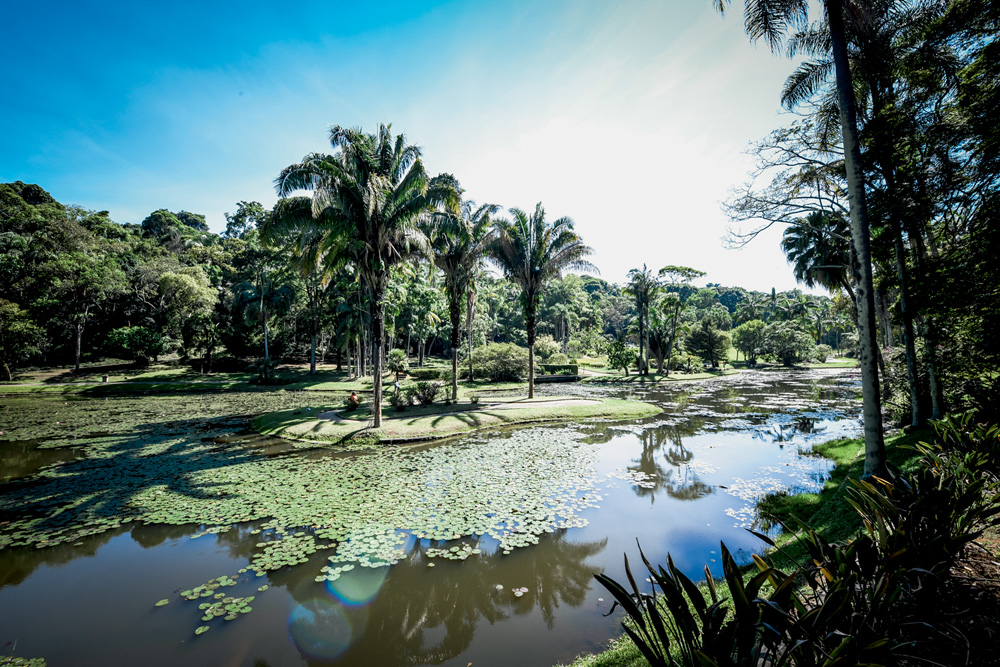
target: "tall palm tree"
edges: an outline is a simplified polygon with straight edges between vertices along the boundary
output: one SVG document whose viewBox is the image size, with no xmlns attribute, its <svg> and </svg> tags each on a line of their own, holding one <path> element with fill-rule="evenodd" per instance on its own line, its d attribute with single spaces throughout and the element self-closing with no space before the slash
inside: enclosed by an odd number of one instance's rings
<svg viewBox="0 0 1000 667">
<path fill-rule="evenodd" d="M 859 316 L 858 321 L 865 443 L 865 476 L 881 474 L 885 467 L 886 454 L 883 431 L 877 362 L 876 324 L 868 211 L 860 149 L 855 95 L 848 57 L 845 27 L 845 7 L 863 11 L 856 0 L 823 0 L 835 78 L 846 171 L 850 209 L 851 234 L 858 273 L 856 292 Z M 808 19 L 808 0 L 747 0 L 744 17 L 746 31 L 752 40 L 763 38 L 774 51 L 778 49 L 786 32 L 793 27 L 806 28 Z M 720 13 L 730 4 L 730 0 L 712 0 Z"/>
<path fill-rule="evenodd" d="M 650 300 L 654 297 L 659 284 L 651 271 L 644 264 L 642 269 L 634 268 L 627 275 L 629 281 L 625 288 L 626 292 L 634 296 L 638 313 L 639 357 L 639 375 L 648 374 L 648 347 L 649 310 Z"/>
<path fill-rule="evenodd" d="M 509 209 L 512 220 L 498 219 L 495 224 L 496 238 L 490 247 L 490 258 L 507 279 L 521 289 L 521 303 L 524 314 L 529 355 L 528 396 L 534 398 L 534 346 L 536 334 L 536 321 L 539 299 L 542 289 L 549 280 L 560 277 L 563 271 L 568 269 L 597 272 L 597 268 L 583 258 L 593 253 L 592 249 L 584 244 L 576 232 L 571 217 L 562 217 L 550 224 L 546 222 L 544 209 L 539 201 L 533 214 L 529 215 L 517 207 Z"/>
<path fill-rule="evenodd" d="M 424 229 L 429 238 L 432 260 L 444 275 L 444 286 L 447 297 L 451 332 L 452 370 L 452 399 L 457 400 L 458 354 L 463 301 L 469 299 L 471 286 L 488 249 L 495 237 L 492 218 L 500 208 L 495 204 L 485 204 L 477 207 L 473 201 L 463 201 L 457 209 L 438 211 L 428 218 L 429 225 Z"/>
<path fill-rule="evenodd" d="M 374 354 L 372 361 L 373 381 L 372 424 L 380 429 L 382 421 L 382 363 L 385 329 L 386 289 L 390 267 L 400 262 L 426 241 L 415 224 L 427 209 L 440 203 L 454 201 L 457 196 L 457 186 L 452 176 L 443 175 L 431 180 L 424 171 L 419 147 L 407 143 L 403 135 L 393 136 L 391 126 L 382 124 L 374 135 L 334 125 L 330 130 L 330 142 L 335 154 L 308 154 L 301 162 L 285 168 L 274 183 L 281 198 L 300 190 L 312 191 L 312 214 L 322 239 L 319 244 L 320 261 L 333 264 L 346 254 L 350 259 L 368 292 Z"/>
</svg>

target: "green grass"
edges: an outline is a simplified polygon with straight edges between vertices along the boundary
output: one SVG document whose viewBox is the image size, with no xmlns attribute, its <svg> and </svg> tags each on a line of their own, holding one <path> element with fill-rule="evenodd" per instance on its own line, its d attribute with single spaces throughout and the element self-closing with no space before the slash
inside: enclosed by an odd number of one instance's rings
<svg viewBox="0 0 1000 667">
<path fill-rule="evenodd" d="M 601 418 L 620 420 L 644 418 L 659 413 L 661 408 L 643 402 L 605 399 L 593 403 L 577 399 L 562 399 L 558 404 L 547 404 L 554 399 L 537 398 L 498 400 L 476 402 L 463 401 L 450 405 L 411 406 L 400 412 L 390 407 L 383 408 L 383 422 L 380 430 L 367 430 L 371 408 L 364 408 L 346 414 L 340 406 L 318 406 L 307 412 L 302 409 L 284 410 L 266 414 L 254 420 L 253 427 L 262 434 L 298 440 L 316 441 L 324 443 L 343 443 L 363 435 L 385 443 L 437 439 L 484 428 L 516 424 Z M 329 410 L 335 411 L 339 419 L 318 419 L 316 415 Z M 516 403 L 525 407 L 497 408 L 501 405 Z"/>
</svg>

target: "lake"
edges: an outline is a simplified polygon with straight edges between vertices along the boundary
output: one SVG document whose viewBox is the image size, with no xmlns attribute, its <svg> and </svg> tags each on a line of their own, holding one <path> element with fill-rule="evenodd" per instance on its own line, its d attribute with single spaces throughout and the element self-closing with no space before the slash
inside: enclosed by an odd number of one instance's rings
<svg viewBox="0 0 1000 667">
<path fill-rule="evenodd" d="M 706 563 L 717 572 L 720 539 L 741 559 L 762 547 L 746 529 L 756 524 L 755 501 L 768 491 L 818 491 L 831 464 L 810 454 L 812 444 L 860 433 L 859 380 L 854 370 L 754 371 L 703 381 L 640 385 L 540 384 L 538 393 L 607 396 L 654 402 L 665 412 L 640 422 L 547 425 L 485 431 L 432 444 L 333 454 L 256 436 L 246 431 L 247 418 L 265 411 L 325 404 L 330 397 L 308 392 L 258 391 L 206 395 L 93 397 L 7 396 L 0 399 L 0 617 L 0 654 L 43 658 L 56 665 L 552 665 L 601 649 L 620 632 L 620 610 L 608 615 L 612 598 L 592 577 L 599 572 L 624 580 L 623 553 L 638 563 L 637 538 L 652 563 L 664 561 L 669 550 L 679 568 L 698 579 Z"/>
</svg>

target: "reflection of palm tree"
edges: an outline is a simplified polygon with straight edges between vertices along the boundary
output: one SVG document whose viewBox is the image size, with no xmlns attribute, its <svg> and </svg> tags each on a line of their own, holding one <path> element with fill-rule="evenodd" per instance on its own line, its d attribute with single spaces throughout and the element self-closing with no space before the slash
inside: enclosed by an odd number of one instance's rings
<svg viewBox="0 0 1000 667">
<path fill-rule="evenodd" d="M 665 425 L 648 429 L 640 436 L 643 448 L 638 459 L 634 460 L 635 465 L 629 466 L 628 470 L 643 474 L 646 484 L 635 487 L 635 494 L 641 497 L 649 497 L 652 505 L 660 492 L 666 492 L 670 497 L 680 500 L 694 500 L 712 492 L 712 488 L 700 481 L 687 464 L 695 457 L 693 453 L 683 445 L 683 438 L 692 435 L 700 426 L 696 423 L 690 422 L 683 425 Z M 666 467 L 658 460 L 658 454 L 662 454 Z"/>
<path fill-rule="evenodd" d="M 369 605 L 349 607 L 329 598 L 312 579 L 315 573 L 311 568 L 284 569 L 268 576 L 273 585 L 287 585 L 290 595 L 307 608 L 325 604 L 331 614 L 343 615 L 354 632 L 346 649 L 338 658 L 346 664 L 418 665 L 442 663 L 459 655 L 468 649 L 482 620 L 491 625 L 508 618 L 510 610 L 519 615 L 530 613 L 537 605 L 548 627 L 552 626 L 555 611 L 562 603 L 575 607 L 582 604 L 597 569 L 586 561 L 606 548 L 606 541 L 577 543 L 565 540 L 565 530 L 541 537 L 538 544 L 518 551 L 516 556 L 504 556 L 499 553 L 476 555 L 457 563 L 435 559 L 436 569 L 430 570 L 415 543 L 407 557 L 391 568 L 383 586 Z M 513 596 L 512 588 L 527 587 L 529 592 L 519 599 Z M 443 637 L 427 646 L 431 636 L 438 637 L 443 632 Z"/>
</svg>

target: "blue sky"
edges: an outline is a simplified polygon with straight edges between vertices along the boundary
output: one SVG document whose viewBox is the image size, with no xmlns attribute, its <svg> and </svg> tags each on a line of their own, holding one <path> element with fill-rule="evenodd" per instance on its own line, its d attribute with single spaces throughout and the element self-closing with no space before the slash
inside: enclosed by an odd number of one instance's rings
<svg viewBox="0 0 1000 667">
<path fill-rule="evenodd" d="M 192 3 L 34 2 L 7 6 L 0 54 L 6 70 L 0 90 L 0 181 L 35 181 L 63 202 L 109 211 L 117 222 L 138 222 L 158 207 L 202 213 L 217 232 L 240 200 L 276 201 L 272 183 L 280 170 L 310 152 L 328 150 L 327 129 L 332 123 L 372 131 L 384 121 L 422 148 L 427 171 L 454 173 L 471 199 L 530 210 L 540 200 L 551 218 L 572 216 L 605 280 L 621 283 L 630 267 L 684 264 L 707 271 L 706 280 L 761 290 L 794 288 L 793 276 L 778 247 L 780 232 L 766 235 L 741 251 L 722 248 L 727 221 L 719 206 L 730 188 L 744 181 L 751 162 L 746 145 L 791 119 L 779 110 L 778 92 L 794 63 L 746 40 L 739 3 L 725 18 L 715 14 L 710 0 L 624 0 L 618 3 L 553 0 L 546 2 L 343 3 Z"/>
</svg>

